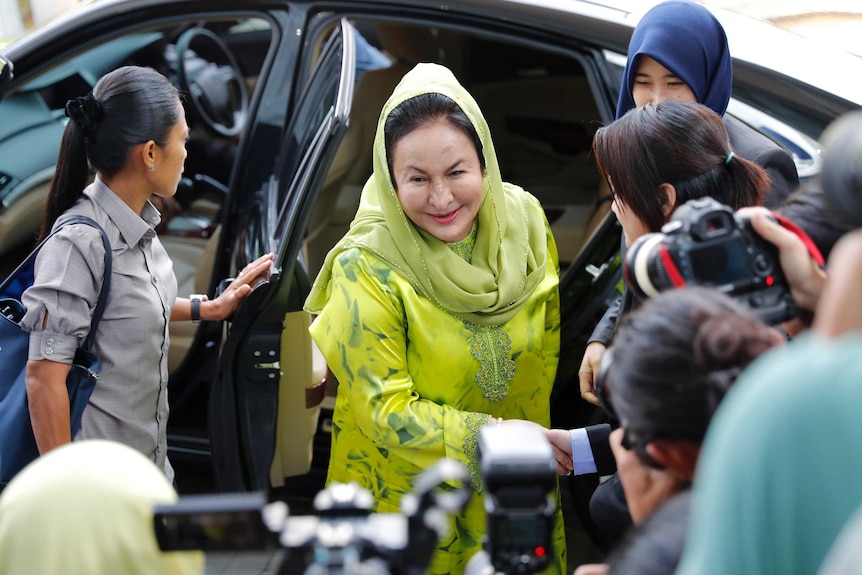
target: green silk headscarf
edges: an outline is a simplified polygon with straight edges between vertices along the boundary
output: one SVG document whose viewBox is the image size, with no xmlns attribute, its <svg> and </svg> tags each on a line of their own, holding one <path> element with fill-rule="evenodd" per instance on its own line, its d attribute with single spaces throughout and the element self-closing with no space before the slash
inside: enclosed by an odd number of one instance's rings
<svg viewBox="0 0 862 575">
<path fill-rule="evenodd" d="M 510 319 L 528 299 L 544 276 L 548 257 L 545 215 L 538 201 L 517 186 L 503 182 L 488 126 L 476 102 L 447 68 L 434 64 L 418 64 L 400 82 L 382 110 L 374 142 L 372 175 L 363 188 L 359 208 L 348 232 L 328 254 L 306 302 L 305 309 L 312 313 L 320 313 L 330 296 L 329 286 L 333 261 L 343 252 L 355 246 L 374 253 L 407 279 L 417 291 L 444 310 L 464 320 L 480 325 L 501 325 Z M 450 97 L 461 107 L 476 129 L 482 144 L 485 162 L 484 197 L 478 213 L 478 233 L 470 264 L 463 260 L 437 238 L 415 226 L 404 213 L 391 182 L 385 148 L 384 125 L 390 113 L 404 101 L 426 93 L 439 93 Z"/>
<path fill-rule="evenodd" d="M 154 528 L 153 506 L 157 504 L 171 505 L 177 501 L 177 493 L 162 471 L 146 456 L 124 444 L 101 439 L 91 439 L 66 444 L 38 457 L 13 478 L 0 496 L 0 575 L 38 574 L 89 575 L 204 575 L 205 555 L 199 551 L 160 551 Z"/>
</svg>

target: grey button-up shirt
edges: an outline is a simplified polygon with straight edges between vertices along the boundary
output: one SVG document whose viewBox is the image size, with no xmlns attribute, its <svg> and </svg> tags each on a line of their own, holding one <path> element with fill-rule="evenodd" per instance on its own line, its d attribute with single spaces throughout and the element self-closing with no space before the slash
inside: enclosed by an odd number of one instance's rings
<svg viewBox="0 0 862 575">
<path fill-rule="evenodd" d="M 137 449 L 149 457 L 173 480 L 173 471 L 167 458 L 166 426 L 168 417 L 168 368 L 169 320 L 177 293 L 177 285 L 171 260 L 153 230 L 160 220 L 159 212 L 148 202 L 139 216 L 98 179 L 84 190 L 84 196 L 64 215 L 73 214 L 88 216 L 102 226 L 110 240 L 113 262 L 112 280 L 104 314 L 96 332 L 94 350 L 101 361 L 100 379 L 83 414 L 82 427 L 74 439 L 101 438 L 117 440 Z M 71 364 L 76 350 L 87 336 L 104 274 L 104 250 L 100 233 L 90 226 L 77 224 L 64 227 L 44 245 L 36 259 L 34 285 L 25 292 L 22 299 L 28 311 L 21 325 L 31 333 L 29 360 L 45 359 Z"/>
</svg>

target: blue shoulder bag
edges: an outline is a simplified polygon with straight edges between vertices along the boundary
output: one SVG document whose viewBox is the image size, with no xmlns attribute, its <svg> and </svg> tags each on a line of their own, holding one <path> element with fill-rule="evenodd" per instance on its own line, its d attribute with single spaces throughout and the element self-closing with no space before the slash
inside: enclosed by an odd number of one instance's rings
<svg viewBox="0 0 862 575">
<path fill-rule="evenodd" d="M 0 487 L 8 483 L 15 474 L 39 455 L 30 420 L 25 383 L 25 375 L 28 358 L 30 334 L 22 329 L 20 325 L 26 310 L 19 298 L 0 298 Z M 70 403 L 71 436 L 74 437 L 80 428 L 83 412 L 99 378 L 100 362 L 92 350 L 96 331 L 103 313 L 110 287 L 112 267 L 112 255 L 110 243 L 104 230 L 94 221 L 84 216 L 71 216 L 60 223 L 0 285 L 0 293 L 4 293 L 7 288 L 17 277 L 31 268 L 39 251 L 48 239 L 66 225 L 75 224 L 85 224 L 94 227 L 100 232 L 105 250 L 104 277 L 98 301 L 94 311 L 88 336 L 82 346 L 78 348 L 66 382 Z"/>
</svg>

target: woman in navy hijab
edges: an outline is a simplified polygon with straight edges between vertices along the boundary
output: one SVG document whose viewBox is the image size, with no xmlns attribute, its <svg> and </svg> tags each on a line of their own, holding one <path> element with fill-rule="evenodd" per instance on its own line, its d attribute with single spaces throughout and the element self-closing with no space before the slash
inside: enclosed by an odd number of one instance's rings
<svg viewBox="0 0 862 575">
<path fill-rule="evenodd" d="M 660 93 L 649 95 L 643 89 L 637 97 L 634 93 L 636 88 L 642 89 L 637 82 L 653 78 L 638 77 L 645 62 L 651 60 L 663 67 L 669 82 L 681 81 L 696 100 L 712 109 L 723 117 L 731 94 L 732 65 L 724 30 L 712 14 L 702 6 L 686 0 L 669 0 L 656 6 L 645 14 L 632 35 L 615 117 L 619 118 L 632 108 L 645 104 L 644 96 L 661 97 Z"/>
</svg>

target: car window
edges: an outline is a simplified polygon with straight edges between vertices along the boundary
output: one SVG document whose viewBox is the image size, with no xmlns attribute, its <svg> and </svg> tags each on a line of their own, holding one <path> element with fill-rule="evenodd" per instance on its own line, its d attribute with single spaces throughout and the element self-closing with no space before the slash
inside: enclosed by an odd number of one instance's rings
<svg viewBox="0 0 862 575">
<path fill-rule="evenodd" d="M 824 126 L 818 124 L 810 117 L 791 113 L 777 102 L 759 97 L 756 92 L 737 83 L 727 109 L 728 113 L 772 140 L 792 155 L 800 178 L 800 183 L 804 185 L 819 174 L 821 161 L 818 142 L 807 134 L 821 132 Z M 621 84 L 627 56 L 606 50 L 604 54 L 619 84 Z M 756 106 L 745 100 L 754 101 Z"/>
<path fill-rule="evenodd" d="M 337 137 L 340 129 L 345 127 L 353 90 L 353 76 L 355 55 L 351 25 L 345 20 L 326 40 L 306 87 L 293 114 L 291 123 L 282 142 L 282 150 L 276 173 L 270 184 L 270 221 L 274 223 L 271 250 L 283 256 L 299 210 L 305 202 L 310 182 L 314 179 L 313 169 L 317 167 L 328 143 Z"/>
</svg>

